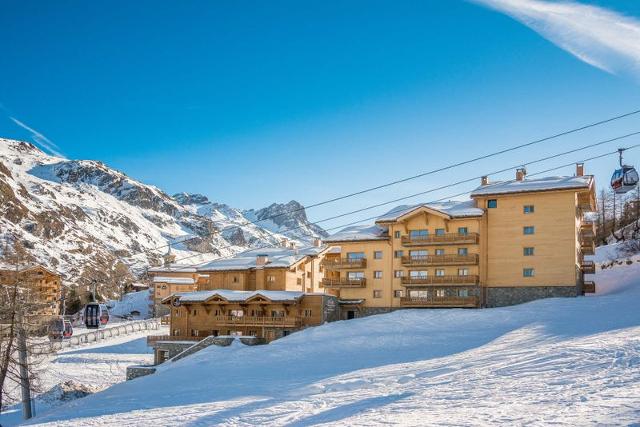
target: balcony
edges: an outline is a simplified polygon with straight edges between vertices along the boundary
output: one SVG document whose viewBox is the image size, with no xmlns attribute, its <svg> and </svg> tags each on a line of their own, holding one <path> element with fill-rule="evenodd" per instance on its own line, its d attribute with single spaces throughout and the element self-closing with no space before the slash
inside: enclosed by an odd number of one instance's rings
<svg viewBox="0 0 640 427">
<path fill-rule="evenodd" d="M 581 264 L 581 271 L 585 274 L 595 274 L 596 270 L 595 262 L 593 261 L 583 261 Z"/>
<path fill-rule="evenodd" d="M 582 287 L 583 293 L 595 293 L 596 289 L 595 288 L 595 282 L 591 281 L 584 281 Z"/>
<path fill-rule="evenodd" d="M 444 276 L 436 276 L 414 277 L 402 277 L 401 282 L 403 286 L 419 286 L 442 285 L 444 284 L 449 285 L 477 285 L 479 281 L 478 275 L 464 275 L 464 276 L 448 275 Z"/>
<path fill-rule="evenodd" d="M 479 306 L 479 300 L 477 296 L 468 296 L 464 297 L 458 296 L 445 296 L 443 297 L 431 296 L 429 297 L 406 297 L 400 299 L 400 305 L 403 307 L 426 308 L 475 308 Z"/>
<path fill-rule="evenodd" d="M 402 245 L 407 246 L 418 246 L 441 245 L 466 244 L 477 244 L 479 240 L 479 236 L 478 233 L 468 233 L 464 234 L 456 233 L 447 233 L 445 234 L 437 235 L 415 236 L 406 235 L 401 238 Z"/>
<path fill-rule="evenodd" d="M 589 241 L 582 241 L 581 244 L 581 251 L 583 255 L 594 255 L 595 253 L 595 242 L 593 241 L 587 242 Z"/>
<path fill-rule="evenodd" d="M 343 278 L 335 279 L 327 278 L 323 278 L 321 283 L 321 287 L 330 288 L 362 288 L 366 286 L 366 278 L 353 279 Z"/>
<path fill-rule="evenodd" d="M 365 268 L 367 264 L 365 258 L 340 258 L 336 259 L 324 259 L 322 262 L 323 267 L 330 270 Z"/>
<path fill-rule="evenodd" d="M 411 256 L 402 256 L 402 264 L 405 266 L 433 266 L 462 265 L 478 265 L 478 254 L 472 254 L 470 255 L 437 255 Z"/>
<path fill-rule="evenodd" d="M 213 319 L 215 320 L 215 324 L 219 326 L 235 326 L 258 327 L 264 326 L 275 327 L 300 327 L 302 322 L 300 317 L 288 316 L 215 316 Z"/>
<path fill-rule="evenodd" d="M 200 341 L 206 337 L 202 336 L 196 336 L 198 337 L 190 336 L 184 336 L 162 335 L 148 335 L 147 338 L 147 345 L 150 346 L 155 343 L 161 341 L 193 341 L 194 343 Z"/>
</svg>

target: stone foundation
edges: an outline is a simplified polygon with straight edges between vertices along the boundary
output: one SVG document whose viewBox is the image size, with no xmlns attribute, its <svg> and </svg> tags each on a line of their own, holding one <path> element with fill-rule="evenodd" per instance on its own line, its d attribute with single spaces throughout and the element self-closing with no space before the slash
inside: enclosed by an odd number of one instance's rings
<svg viewBox="0 0 640 427">
<path fill-rule="evenodd" d="M 486 288 L 486 292 L 485 307 L 498 307 L 514 305 L 545 298 L 562 297 L 575 297 L 579 295 L 579 291 L 578 286 L 574 285 L 568 286 L 541 286 L 533 287 L 529 286 L 515 287 L 492 287 Z"/>
<path fill-rule="evenodd" d="M 138 365 L 132 366 L 127 367 L 126 374 L 126 380 L 128 381 L 140 377 L 148 375 L 155 373 L 156 369 L 155 367 L 147 366 Z"/>
</svg>

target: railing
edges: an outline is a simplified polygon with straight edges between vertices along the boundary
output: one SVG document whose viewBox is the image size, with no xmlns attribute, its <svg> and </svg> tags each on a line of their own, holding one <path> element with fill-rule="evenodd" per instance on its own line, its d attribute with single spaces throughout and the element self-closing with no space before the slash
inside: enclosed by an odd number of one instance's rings
<svg viewBox="0 0 640 427">
<path fill-rule="evenodd" d="M 400 299 L 401 306 L 406 307 L 477 307 L 479 302 L 478 296 L 446 296 L 442 297 L 432 296 L 427 297 L 405 297 Z"/>
<path fill-rule="evenodd" d="M 593 261 L 583 261 L 581 264 L 581 269 L 583 273 L 588 274 L 595 274 L 596 270 L 595 262 Z"/>
<path fill-rule="evenodd" d="M 272 326 L 293 327 L 300 326 L 302 322 L 301 317 L 287 316 L 217 316 L 213 318 L 218 325 L 249 326 Z"/>
<path fill-rule="evenodd" d="M 595 293 L 596 289 L 595 288 L 595 282 L 591 281 L 584 281 L 582 287 L 583 293 Z"/>
<path fill-rule="evenodd" d="M 478 275 L 461 275 L 457 276 L 453 275 L 446 275 L 444 276 L 435 276 L 413 277 L 402 277 L 401 282 L 404 286 L 421 285 L 437 285 L 441 284 L 456 285 L 467 285 L 472 284 L 474 285 L 478 283 Z"/>
<path fill-rule="evenodd" d="M 478 233 L 447 233 L 439 235 L 413 236 L 402 236 L 401 241 L 403 245 L 408 246 L 442 245 L 453 244 L 474 244 L 478 243 L 479 237 Z"/>
<path fill-rule="evenodd" d="M 595 253 L 595 242 L 591 241 L 592 242 L 581 242 L 581 250 L 582 254 L 587 255 L 594 255 Z"/>
<path fill-rule="evenodd" d="M 402 264 L 406 266 L 438 265 L 473 265 L 478 264 L 478 254 L 464 255 L 457 255 L 423 255 L 419 256 L 411 255 L 402 257 Z"/>
<path fill-rule="evenodd" d="M 321 283 L 321 287 L 330 288 L 361 288 L 366 286 L 366 279 L 364 278 L 353 279 L 343 278 L 337 279 L 323 278 Z"/>
<path fill-rule="evenodd" d="M 166 315 L 161 317 L 160 318 L 160 324 L 163 325 L 169 325 L 170 323 L 170 315 Z"/>
<path fill-rule="evenodd" d="M 365 268 L 367 264 L 365 258 L 340 258 L 336 259 L 325 259 L 321 262 L 323 266 L 328 269 L 340 269 L 361 268 Z"/>
</svg>

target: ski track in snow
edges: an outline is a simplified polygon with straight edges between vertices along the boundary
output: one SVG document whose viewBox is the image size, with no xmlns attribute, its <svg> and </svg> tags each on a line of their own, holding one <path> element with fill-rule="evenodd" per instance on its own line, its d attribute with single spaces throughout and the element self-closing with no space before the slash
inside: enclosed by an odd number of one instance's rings
<svg viewBox="0 0 640 427">
<path fill-rule="evenodd" d="M 174 426 L 250 426 L 255 425 L 298 426 L 325 425 L 361 426 L 390 424 L 397 425 L 628 425 L 640 422 L 640 261 L 597 272 L 598 295 L 581 298 L 541 300 L 517 306 L 479 310 L 407 310 L 311 328 L 261 347 L 247 347 L 239 344 L 224 348 L 211 347 L 178 362 L 161 365 L 155 374 L 112 387 L 100 393 L 74 401 L 32 420 L 34 424 L 52 426 Z"/>
</svg>

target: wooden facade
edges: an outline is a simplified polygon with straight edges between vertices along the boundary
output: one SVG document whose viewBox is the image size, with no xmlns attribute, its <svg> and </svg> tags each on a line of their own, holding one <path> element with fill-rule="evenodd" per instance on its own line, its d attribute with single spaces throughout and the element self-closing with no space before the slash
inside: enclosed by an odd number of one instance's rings
<svg viewBox="0 0 640 427">
<path fill-rule="evenodd" d="M 62 279 L 61 275 L 46 268 L 40 265 L 35 265 L 17 270 L 8 269 L 0 270 L 0 286 L 13 286 L 17 282 L 19 287 L 29 292 L 29 298 L 38 308 L 35 314 L 43 316 L 54 316 L 59 314 L 59 303 L 61 295 L 61 285 Z"/>
</svg>

